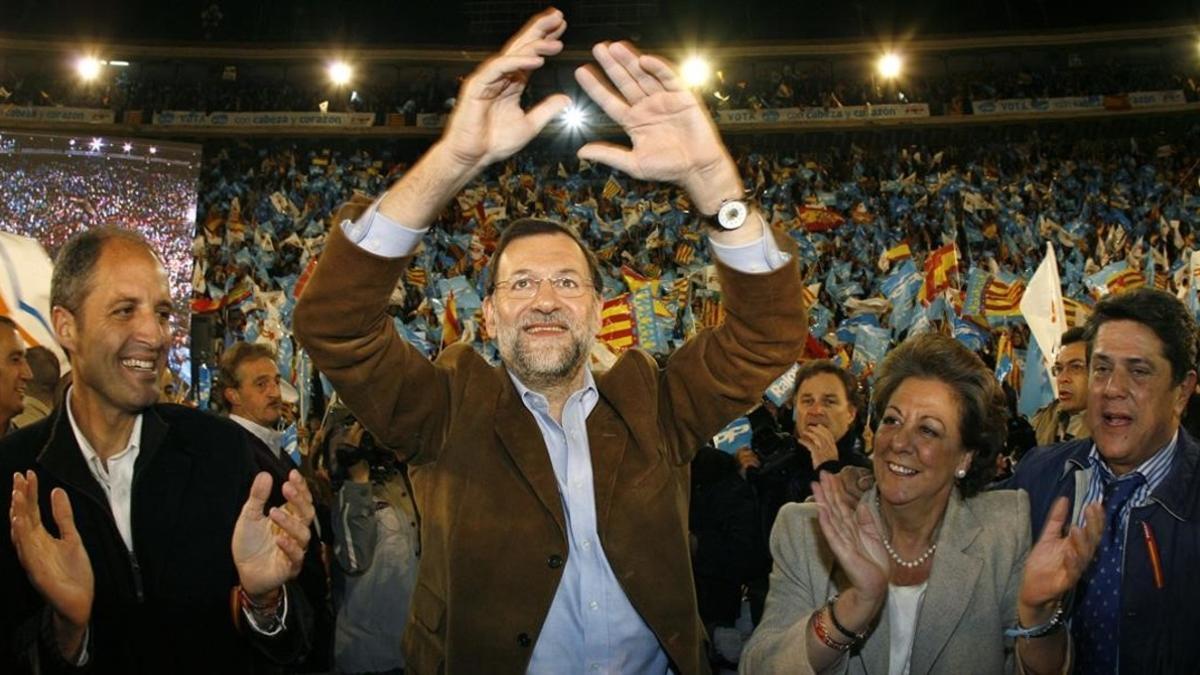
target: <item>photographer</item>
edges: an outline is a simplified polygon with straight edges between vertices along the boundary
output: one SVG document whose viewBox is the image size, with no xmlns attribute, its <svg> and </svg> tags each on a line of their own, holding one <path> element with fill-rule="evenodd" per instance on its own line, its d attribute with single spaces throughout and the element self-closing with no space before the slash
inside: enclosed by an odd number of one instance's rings
<svg viewBox="0 0 1200 675">
<path fill-rule="evenodd" d="M 756 573 L 748 584 L 752 615 L 756 624 L 761 614 L 771 562 L 767 541 L 777 513 L 787 502 L 804 502 L 811 494 L 811 483 L 818 480 L 819 471 L 837 472 L 849 465 L 869 467 L 871 462 L 862 451 L 861 425 L 856 424 L 860 406 L 857 386 L 851 375 L 828 360 L 814 360 L 803 363 L 797 372 L 791 433 L 782 430 L 782 425 L 765 405 L 749 415 L 753 430 L 752 447 L 738 450 L 736 457 L 740 472 L 754 492 L 758 509 L 759 526 L 754 551 Z"/>
<path fill-rule="evenodd" d="M 373 437 L 354 418 L 348 416 L 327 425 L 327 452 L 331 459 L 336 494 L 333 524 L 337 570 L 335 577 L 335 604 L 337 611 L 334 651 L 336 673 L 402 673 L 406 664 L 401 649 L 401 636 L 408 618 L 411 595 L 415 585 L 419 554 L 419 521 L 404 465 L 397 461 L 393 453 L 376 445 Z"/>
</svg>

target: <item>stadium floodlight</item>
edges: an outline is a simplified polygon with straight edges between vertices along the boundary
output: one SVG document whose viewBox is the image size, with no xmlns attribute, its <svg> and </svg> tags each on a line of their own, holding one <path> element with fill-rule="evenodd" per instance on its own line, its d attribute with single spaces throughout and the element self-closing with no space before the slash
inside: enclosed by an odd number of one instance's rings
<svg viewBox="0 0 1200 675">
<path fill-rule="evenodd" d="M 881 56 L 877 63 L 877 68 L 879 75 L 886 79 L 894 79 L 900 75 L 902 68 L 902 60 L 899 55 L 893 52 L 889 52 Z"/>
<path fill-rule="evenodd" d="M 587 116 L 586 111 L 574 104 L 572 104 L 565 109 L 562 114 L 564 125 L 571 130 L 579 130 L 587 123 Z"/>
<path fill-rule="evenodd" d="M 85 56 L 79 58 L 76 62 L 76 71 L 80 78 L 86 81 L 94 81 L 99 75 L 103 64 L 100 60 L 92 56 Z"/>
<path fill-rule="evenodd" d="M 127 142 L 122 145 L 122 149 L 125 154 L 129 154 L 131 151 L 133 147 L 131 143 Z"/>
<path fill-rule="evenodd" d="M 95 152 L 99 152 L 103 148 L 104 144 L 102 138 L 93 138 L 89 144 L 91 151 Z"/>
<path fill-rule="evenodd" d="M 353 69 L 349 64 L 343 61 L 336 61 L 328 65 L 328 75 L 331 82 L 337 86 L 343 86 L 347 84 L 351 81 L 353 74 Z"/>
<path fill-rule="evenodd" d="M 691 87 L 700 87 L 707 83 L 711 75 L 711 68 L 707 60 L 700 56 L 691 56 L 683 62 L 681 69 L 681 73 L 686 86 Z"/>
</svg>

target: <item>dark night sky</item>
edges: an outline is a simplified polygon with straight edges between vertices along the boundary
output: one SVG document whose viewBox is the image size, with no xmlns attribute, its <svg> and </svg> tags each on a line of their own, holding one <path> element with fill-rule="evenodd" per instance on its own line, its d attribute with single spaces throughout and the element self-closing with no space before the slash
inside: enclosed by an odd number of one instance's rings
<svg viewBox="0 0 1200 675">
<path fill-rule="evenodd" d="M 650 0 L 657 18 L 631 19 L 626 26 L 596 28 L 574 27 L 567 35 L 568 47 L 584 46 L 597 38 L 635 37 L 652 44 L 689 42 L 724 43 L 826 39 L 874 39 L 909 36 L 984 34 L 1056 30 L 1100 26 L 1200 22 L 1200 0 L 1181 0 L 1064 2 L 1060 0 L 944 0 L 897 2 L 862 0 L 776 2 L 765 0 Z M 513 1 L 490 3 L 479 0 L 408 0 L 341 2 L 330 0 L 217 0 L 224 17 L 211 39 L 226 43 L 358 42 L 382 46 L 451 45 L 491 47 L 517 26 L 530 9 L 546 3 Z M 0 32 L 12 36 L 50 35 L 108 40 L 203 41 L 200 15 L 214 0 L 139 0 L 131 2 L 82 2 L 78 0 L 0 0 Z M 567 12 L 568 21 L 606 3 L 565 0 L 556 4 Z M 483 7 L 501 14 L 491 31 L 472 25 L 470 15 Z"/>
</svg>

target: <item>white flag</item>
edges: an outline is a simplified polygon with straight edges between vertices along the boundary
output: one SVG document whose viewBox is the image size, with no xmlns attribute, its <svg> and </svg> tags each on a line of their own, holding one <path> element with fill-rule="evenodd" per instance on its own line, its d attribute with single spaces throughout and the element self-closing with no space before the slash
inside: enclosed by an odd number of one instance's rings
<svg viewBox="0 0 1200 675">
<path fill-rule="evenodd" d="M 1046 256 L 1029 281 L 1020 303 L 1020 309 L 1030 329 L 1031 334 L 1037 341 L 1049 371 L 1061 345 L 1061 338 L 1067 327 L 1060 279 L 1055 252 L 1052 244 L 1048 242 Z M 1054 393 L 1057 397 L 1056 383 Z"/>
<path fill-rule="evenodd" d="M 50 283 L 54 265 L 38 240 L 9 233 L 0 232 L 0 313 L 9 317 L 18 325 L 20 335 L 28 347 L 42 346 L 51 350 L 59 359 L 64 373 L 70 369 L 65 354 L 57 343 L 50 320 Z"/>
</svg>

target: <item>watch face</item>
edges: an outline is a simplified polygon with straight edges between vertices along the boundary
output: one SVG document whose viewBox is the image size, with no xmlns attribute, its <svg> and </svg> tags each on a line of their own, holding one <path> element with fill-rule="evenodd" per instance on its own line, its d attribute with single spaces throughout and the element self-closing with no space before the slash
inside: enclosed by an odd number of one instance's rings
<svg viewBox="0 0 1200 675">
<path fill-rule="evenodd" d="M 748 208 L 746 203 L 741 201 L 728 201 L 723 204 L 719 210 L 717 219 L 720 226 L 725 229 L 730 230 L 736 229 L 742 226 L 748 215 Z"/>
</svg>

